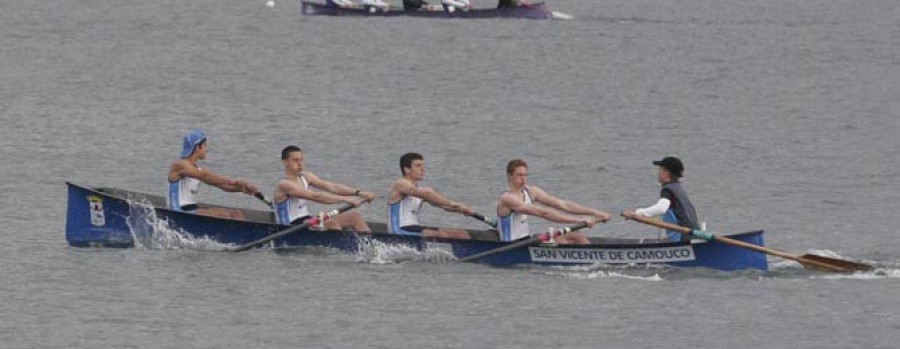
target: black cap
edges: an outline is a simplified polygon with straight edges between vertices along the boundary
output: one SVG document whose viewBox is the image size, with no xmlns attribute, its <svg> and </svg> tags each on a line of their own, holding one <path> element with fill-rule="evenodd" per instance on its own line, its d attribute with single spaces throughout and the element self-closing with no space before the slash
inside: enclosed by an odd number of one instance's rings
<svg viewBox="0 0 900 349">
<path fill-rule="evenodd" d="M 666 157 L 661 160 L 657 161 L 653 161 L 653 165 L 659 166 L 664 168 L 673 175 L 677 177 L 683 177 L 684 166 L 681 160 L 676 157 Z"/>
</svg>

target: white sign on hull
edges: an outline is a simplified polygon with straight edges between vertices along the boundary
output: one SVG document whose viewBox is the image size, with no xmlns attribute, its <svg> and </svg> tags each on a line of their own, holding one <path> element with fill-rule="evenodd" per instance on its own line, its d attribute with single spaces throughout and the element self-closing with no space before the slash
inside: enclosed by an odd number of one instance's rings
<svg viewBox="0 0 900 349">
<path fill-rule="evenodd" d="M 583 264 L 591 263 L 622 264 L 662 263 L 695 260 L 694 252 L 691 245 L 674 246 L 653 248 L 574 248 L 542 247 L 530 247 L 529 250 L 532 262 Z"/>
</svg>

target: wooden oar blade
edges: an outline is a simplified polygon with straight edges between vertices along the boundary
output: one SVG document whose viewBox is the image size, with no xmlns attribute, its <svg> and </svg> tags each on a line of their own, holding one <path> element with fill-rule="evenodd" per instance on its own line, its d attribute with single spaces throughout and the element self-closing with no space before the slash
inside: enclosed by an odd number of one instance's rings
<svg viewBox="0 0 900 349">
<path fill-rule="evenodd" d="M 846 271 L 868 271 L 873 269 L 873 266 L 867 264 L 845 260 L 828 257 L 812 254 L 805 254 L 799 257 L 802 259 L 816 261 L 816 262 L 826 264 L 840 268 Z"/>
</svg>

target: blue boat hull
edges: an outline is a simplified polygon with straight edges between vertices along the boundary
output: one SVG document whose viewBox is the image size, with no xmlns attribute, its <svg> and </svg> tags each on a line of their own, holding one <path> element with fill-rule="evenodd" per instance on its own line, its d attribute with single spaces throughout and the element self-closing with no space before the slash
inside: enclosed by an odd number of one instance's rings
<svg viewBox="0 0 900 349">
<path fill-rule="evenodd" d="M 467 18 L 471 19 L 504 18 L 537 19 L 542 20 L 551 19 L 552 15 L 543 2 L 534 4 L 529 7 L 509 8 L 477 8 L 466 11 L 455 11 L 451 13 L 446 11 L 422 10 L 406 10 L 399 8 L 388 11 L 374 11 L 367 8 L 346 8 L 307 1 L 301 1 L 301 14 L 307 15 L 350 16 L 381 17 L 394 17 L 401 16 L 435 18 Z"/>
<path fill-rule="evenodd" d="M 271 212 L 241 209 L 247 220 L 234 220 L 202 216 L 165 209 L 163 197 L 109 188 L 93 188 L 67 183 L 68 204 L 66 227 L 66 240 L 73 247 L 133 247 L 142 221 L 134 217 L 141 215 L 142 208 L 150 207 L 157 221 L 166 222 L 167 227 L 195 238 L 206 238 L 217 242 L 240 245 L 248 243 L 286 228 L 275 223 Z M 653 240 L 602 238 L 592 238 L 592 244 L 584 246 L 532 246 L 517 248 L 480 259 L 479 262 L 497 266 L 510 266 L 520 264 L 552 265 L 662 263 L 682 267 L 703 267 L 721 270 L 733 270 L 750 269 L 767 270 L 766 256 L 761 253 L 713 242 L 675 243 Z M 369 223 L 375 234 L 360 234 L 349 232 L 306 230 L 274 240 L 274 246 L 300 247 L 304 246 L 333 248 L 356 253 L 362 245 L 374 240 L 388 244 L 402 244 L 418 250 L 439 249 L 460 258 L 504 246 L 510 243 L 481 240 L 425 239 L 418 237 L 387 234 L 384 223 Z M 728 237 L 763 246 L 763 231 L 753 231 Z M 144 202 L 140 206 L 133 202 Z"/>
</svg>

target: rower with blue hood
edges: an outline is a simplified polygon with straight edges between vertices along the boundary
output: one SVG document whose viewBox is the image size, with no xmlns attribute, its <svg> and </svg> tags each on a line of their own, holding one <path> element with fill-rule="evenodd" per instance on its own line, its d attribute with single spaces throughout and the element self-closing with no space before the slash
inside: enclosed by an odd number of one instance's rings
<svg viewBox="0 0 900 349">
<path fill-rule="evenodd" d="M 216 207 L 201 207 L 196 198 L 202 182 L 228 192 L 242 192 L 249 195 L 260 195 L 256 186 L 242 179 L 231 179 L 198 166 L 198 161 L 206 159 L 208 148 L 208 138 L 202 130 L 195 129 L 186 133 L 183 137 L 183 144 L 179 160 L 172 163 L 168 177 L 168 184 L 167 207 L 172 210 L 210 216 L 243 220 L 245 215 L 240 211 Z"/>
</svg>

